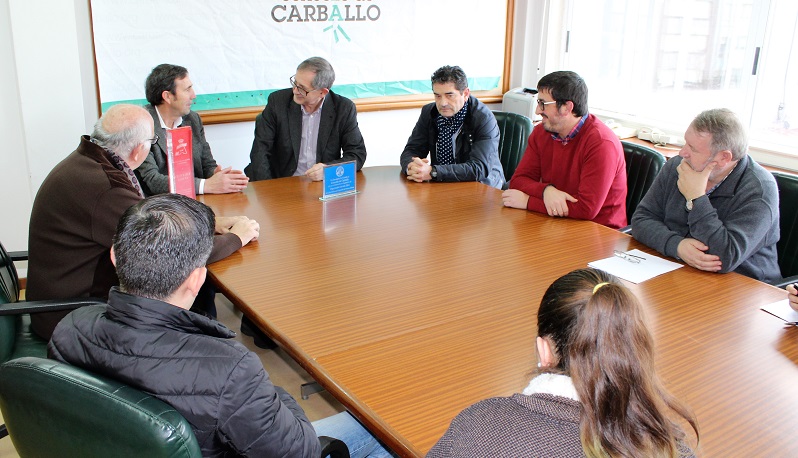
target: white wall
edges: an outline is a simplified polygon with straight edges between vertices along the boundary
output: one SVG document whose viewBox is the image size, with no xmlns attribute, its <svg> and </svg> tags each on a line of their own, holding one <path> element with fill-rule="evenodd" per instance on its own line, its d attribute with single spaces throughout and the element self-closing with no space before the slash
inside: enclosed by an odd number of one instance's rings
<svg viewBox="0 0 798 458">
<path fill-rule="evenodd" d="M 0 5 L 0 86 L 0 100 L 3 110 L 0 120 L 0 136 L 3 140 L 4 147 L 0 154 L 0 192 L 3 196 L 2 210 L 5 220 L 0 227 L 0 239 L 9 250 L 22 250 L 27 248 L 27 229 L 31 205 L 36 191 L 50 169 L 77 144 L 78 138 L 86 129 L 81 67 L 79 58 L 76 7 L 72 2 L 52 0 L 32 2 L 24 0 L 10 0 Z"/>
<path fill-rule="evenodd" d="M 29 184 L 25 139 L 21 117 L 22 113 L 17 80 L 17 72 L 14 57 L 9 9 L 7 3 L 0 7 L 0 107 L 0 136 L 3 145 L 0 149 L 0 190 L 3 220 L 0 226 L 0 240 L 7 249 L 19 250 L 26 248 L 28 219 L 32 199 Z"/>
<path fill-rule="evenodd" d="M 4 146 L 0 150 L 0 210 L 5 217 L 0 226 L 0 240 L 8 250 L 26 250 L 29 216 L 36 191 L 50 170 L 77 146 L 80 135 L 89 133 L 98 116 L 96 88 L 89 22 L 88 0 L 4 0 L 0 5 L 0 103 L 3 109 L 0 115 L 0 137 Z M 366 166 L 398 165 L 398 157 L 417 119 L 418 109 L 362 113 L 357 116 L 368 152 Z M 542 21 L 539 11 L 547 0 L 518 1 L 511 87 L 536 84 L 539 41 L 524 27 L 530 17 L 537 28 Z M 247 164 L 253 136 L 254 122 L 206 125 L 206 135 L 218 163 L 240 169 Z M 533 42 L 529 56 L 525 55 L 523 43 Z M 196 79 L 203 75 L 192 75 Z"/>
</svg>

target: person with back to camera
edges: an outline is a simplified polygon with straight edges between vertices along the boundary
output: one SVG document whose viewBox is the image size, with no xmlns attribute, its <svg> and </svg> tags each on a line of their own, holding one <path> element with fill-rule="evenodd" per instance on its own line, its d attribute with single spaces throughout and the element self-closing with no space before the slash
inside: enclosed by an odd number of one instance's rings
<svg viewBox="0 0 798 458">
<path fill-rule="evenodd" d="M 311 423 L 298 403 L 286 390 L 273 384 L 259 357 L 233 338 L 236 334 L 221 323 L 189 310 L 207 275 L 206 263 L 213 248 L 215 221 L 214 211 L 202 203 L 182 195 L 166 193 L 145 198 L 126 210 L 119 221 L 110 254 L 118 273 L 119 286 L 111 288 L 107 305 L 82 307 L 68 314 L 56 327 L 48 346 L 48 357 L 119 381 L 151 395 L 170 405 L 188 421 L 204 457 L 268 457 L 319 458 L 322 448 L 319 436 L 334 436 L 345 443 L 353 458 L 383 458 L 391 456 L 367 430 L 346 411 Z"/>
<path fill-rule="evenodd" d="M 693 457 L 694 453 L 685 441 L 685 433 L 668 417 L 669 409 L 686 420 L 698 436 L 697 422 L 687 408 L 665 391 L 655 369 L 653 337 L 646 326 L 641 305 L 635 296 L 613 276 L 595 269 L 579 269 L 560 277 L 546 291 L 538 311 L 538 336 L 536 340 L 540 372 L 521 394 L 487 399 L 470 406 L 458 415 L 440 440 L 433 447 L 426 457 L 521 456 L 592 457 Z"/>
</svg>

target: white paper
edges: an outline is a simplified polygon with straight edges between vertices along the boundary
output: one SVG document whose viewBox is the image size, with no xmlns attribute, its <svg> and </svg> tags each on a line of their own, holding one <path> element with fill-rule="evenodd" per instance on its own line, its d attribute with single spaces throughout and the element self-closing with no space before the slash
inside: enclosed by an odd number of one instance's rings
<svg viewBox="0 0 798 458">
<path fill-rule="evenodd" d="M 761 307 L 761 310 L 765 311 L 785 321 L 789 324 L 795 325 L 798 324 L 798 313 L 790 307 L 788 299 L 784 299 Z"/>
<path fill-rule="evenodd" d="M 626 252 L 626 253 L 643 259 L 638 263 L 634 263 L 618 256 L 613 256 L 588 263 L 588 266 L 602 270 L 623 279 L 636 284 L 677 269 L 683 267 L 683 265 L 654 256 L 636 249 Z"/>
</svg>

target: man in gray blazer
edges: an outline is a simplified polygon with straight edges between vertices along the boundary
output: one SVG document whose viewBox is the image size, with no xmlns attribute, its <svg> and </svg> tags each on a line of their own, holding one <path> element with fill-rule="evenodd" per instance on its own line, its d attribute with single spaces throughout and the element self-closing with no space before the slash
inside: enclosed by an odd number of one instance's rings
<svg viewBox="0 0 798 458">
<path fill-rule="evenodd" d="M 355 106 L 352 101 L 329 90 L 335 80 L 335 73 L 329 62 L 320 57 L 312 57 L 302 62 L 298 67 L 295 75 L 290 78 L 291 88 L 276 91 L 269 95 L 266 107 L 256 118 L 254 140 L 250 155 L 251 162 L 245 169 L 246 174 L 252 181 L 293 176 L 307 176 L 315 181 L 322 180 L 324 164 L 355 161 L 357 170 L 362 167 L 366 159 L 365 144 L 357 123 Z"/>
<path fill-rule="evenodd" d="M 192 150 L 194 169 L 195 193 L 200 194 L 215 194 L 239 192 L 245 189 L 248 179 L 242 171 L 234 170 L 230 167 L 222 169 L 213 158 L 210 147 L 205 138 L 203 125 L 199 115 L 190 109 L 196 96 L 186 67 L 169 64 L 162 64 L 155 67 L 146 79 L 145 90 L 149 104 L 144 107 L 153 118 L 157 142 L 153 143 L 150 153 L 144 162 L 136 171 L 146 196 L 169 192 L 168 175 L 166 129 L 184 126 L 190 126 L 192 130 Z"/>
</svg>

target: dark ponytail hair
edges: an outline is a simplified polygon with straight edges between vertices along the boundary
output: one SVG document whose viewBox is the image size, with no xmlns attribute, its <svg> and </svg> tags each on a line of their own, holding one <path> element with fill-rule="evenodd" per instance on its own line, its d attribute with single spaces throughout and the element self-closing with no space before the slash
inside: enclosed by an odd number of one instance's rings
<svg viewBox="0 0 798 458">
<path fill-rule="evenodd" d="M 582 405 L 580 425 L 582 446 L 586 457 L 680 456 L 676 441 L 684 436 L 679 427 L 668 418 L 667 411 L 672 410 L 687 421 L 698 435 L 697 423 L 688 409 L 666 391 L 656 373 L 653 338 L 646 325 L 641 305 L 635 296 L 613 276 L 597 269 L 580 269 L 565 275 L 554 282 L 545 293 L 538 312 L 538 335 L 552 340 L 557 359 L 556 371 L 570 375 Z"/>
</svg>

